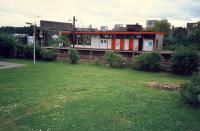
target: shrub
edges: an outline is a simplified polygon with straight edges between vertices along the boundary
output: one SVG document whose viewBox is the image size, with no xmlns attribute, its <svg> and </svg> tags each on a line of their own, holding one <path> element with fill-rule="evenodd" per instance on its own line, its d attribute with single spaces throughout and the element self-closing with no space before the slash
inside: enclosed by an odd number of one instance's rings
<svg viewBox="0 0 200 131">
<path fill-rule="evenodd" d="M 180 94 L 181 92 L 182 99 L 183 99 L 185 103 L 187 103 L 191 105 L 198 106 L 200 105 L 200 72 L 198 75 L 194 76 L 193 80 L 189 82 L 182 85 L 182 88 Z"/>
<path fill-rule="evenodd" d="M 104 53 L 106 54 L 104 55 L 105 61 L 108 62 L 106 63 L 110 65 L 111 68 L 115 59 L 115 53 L 112 51 L 108 51 Z"/>
<path fill-rule="evenodd" d="M 40 53 L 42 61 L 43 60 L 48 61 L 52 61 L 56 59 L 57 58 L 57 54 L 54 50 L 42 49 Z"/>
<path fill-rule="evenodd" d="M 34 49 L 33 45 L 18 45 L 17 48 L 17 53 L 16 53 L 18 58 L 31 59 L 33 59 L 33 47 Z M 36 59 L 40 59 L 41 58 L 40 54 L 41 50 L 40 46 L 36 44 L 35 51 L 36 49 Z"/>
<path fill-rule="evenodd" d="M 24 54 L 25 50 L 25 45 L 21 44 L 17 44 L 16 49 L 16 57 L 19 58 L 25 58 L 25 52 Z"/>
<path fill-rule="evenodd" d="M 152 52 L 150 53 L 141 54 L 141 55 L 135 57 L 133 61 L 133 67 L 136 69 L 146 71 L 150 71 L 157 72 L 161 70 L 161 64 L 162 58 L 160 54 L 156 52 Z"/>
<path fill-rule="evenodd" d="M 71 64 L 77 64 L 79 60 L 79 55 L 77 51 L 78 50 L 73 49 L 75 48 L 70 48 L 68 53 L 69 61 Z"/>
<path fill-rule="evenodd" d="M 7 58 L 11 57 L 15 57 L 16 52 L 16 48 L 17 42 L 14 37 L 10 36 L 12 35 L 4 34 L 0 34 L 0 56 L 6 57 Z"/>
<path fill-rule="evenodd" d="M 113 67 L 122 67 L 120 68 L 125 67 L 126 61 L 124 57 L 120 54 L 115 54 L 115 59 L 114 60 Z"/>
<path fill-rule="evenodd" d="M 101 61 L 97 58 L 95 58 L 95 65 L 100 66 L 101 65 Z"/>
<path fill-rule="evenodd" d="M 199 58 L 197 50 L 191 47 L 188 48 L 184 47 L 180 46 L 182 47 L 177 48 L 171 59 L 171 66 L 170 64 L 171 72 L 175 73 L 173 74 L 184 75 L 191 75 L 194 73 L 192 72 L 198 71 L 199 62 Z"/>
<path fill-rule="evenodd" d="M 126 61 L 124 57 L 120 54 L 118 54 L 112 51 L 107 51 L 104 56 L 104 58 L 107 63 L 110 67 L 123 67 L 124 66 Z"/>
</svg>

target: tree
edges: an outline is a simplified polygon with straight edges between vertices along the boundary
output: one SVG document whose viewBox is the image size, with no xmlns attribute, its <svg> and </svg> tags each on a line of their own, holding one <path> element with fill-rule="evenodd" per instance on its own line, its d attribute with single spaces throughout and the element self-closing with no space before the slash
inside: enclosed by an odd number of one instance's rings
<svg viewBox="0 0 200 131">
<path fill-rule="evenodd" d="M 170 64 L 171 70 L 171 72 L 175 73 L 173 74 L 184 75 L 192 75 L 193 73 L 198 71 L 199 63 L 199 58 L 198 53 L 195 47 L 187 47 L 181 46 L 177 48 L 172 56 L 171 61 L 171 66 Z"/>
<path fill-rule="evenodd" d="M 200 51 L 200 21 L 198 22 L 197 23 L 197 27 L 192 31 L 188 33 L 188 41 L 190 41 L 190 42 L 195 44 L 198 48 Z"/>
<path fill-rule="evenodd" d="M 170 36 L 169 35 L 171 31 L 171 28 L 170 30 L 171 25 L 168 21 L 167 19 L 165 19 L 155 22 L 153 29 L 153 31 L 162 32 L 166 33 L 166 36 Z"/>
<path fill-rule="evenodd" d="M 60 43 L 61 43 L 65 44 L 62 46 L 69 47 L 70 45 L 70 43 L 68 38 L 66 38 L 68 37 L 64 35 L 61 35 L 57 38 L 53 39 L 49 41 L 49 46 L 53 46 L 58 47 L 59 42 Z"/>
<path fill-rule="evenodd" d="M 69 62 L 72 64 L 77 64 L 80 58 L 78 53 L 76 49 L 74 48 L 70 48 L 68 54 Z"/>
</svg>

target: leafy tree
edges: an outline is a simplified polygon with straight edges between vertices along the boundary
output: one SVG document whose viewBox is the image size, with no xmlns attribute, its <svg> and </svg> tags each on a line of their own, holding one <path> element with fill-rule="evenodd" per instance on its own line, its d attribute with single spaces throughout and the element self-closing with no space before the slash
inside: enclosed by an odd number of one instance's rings
<svg viewBox="0 0 200 131">
<path fill-rule="evenodd" d="M 104 56 L 104 57 L 106 61 L 110 66 L 111 68 L 113 65 L 113 61 L 114 63 L 115 57 L 116 57 L 114 52 L 112 51 L 107 51 Z"/>
<path fill-rule="evenodd" d="M 171 28 L 170 30 L 171 25 L 168 21 L 167 19 L 165 19 L 155 22 L 153 29 L 153 31 L 162 32 L 166 33 L 166 36 L 170 36 L 169 35 L 171 31 Z"/>
<path fill-rule="evenodd" d="M 187 30 L 186 29 L 182 27 L 180 27 L 172 29 L 172 36 L 177 42 L 178 43 L 182 43 L 183 44 L 187 43 Z"/>
<path fill-rule="evenodd" d="M 0 56 L 3 56 L 8 58 L 11 57 L 15 57 L 16 52 L 17 48 L 16 50 L 17 43 L 16 39 L 10 35 L 6 34 L 0 34 Z"/>
<path fill-rule="evenodd" d="M 64 45 L 62 46 L 69 47 L 70 45 L 70 43 L 67 37 L 68 36 L 62 35 L 61 34 L 58 38 L 50 40 L 49 42 L 49 46 L 58 47 L 59 43 L 63 43 Z"/>
<path fill-rule="evenodd" d="M 104 56 L 104 58 L 107 63 L 110 67 L 121 67 L 121 68 L 125 66 L 126 62 L 125 58 L 120 54 L 118 53 L 116 53 L 112 51 L 107 51 Z"/>
<path fill-rule="evenodd" d="M 197 22 L 197 27 L 192 31 L 188 33 L 188 41 L 192 42 L 190 43 L 195 43 L 199 50 L 200 50 L 200 22 Z"/>
<path fill-rule="evenodd" d="M 5 27 L 0 27 L 0 33 L 6 33 L 13 34 L 17 33 L 22 34 L 27 34 L 31 35 L 33 32 L 33 26 L 28 27 L 30 26 L 21 27 L 17 27 L 7 26 L 3 26 Z"/>
<path fill-rule="evenodd" d="M 135 57 L 133 61 L 133 66 L 134 68 L 139 70 L 148 71 L 157 72 L 161 70 L 161 67 L 162 57 L 159 53 L 155 52 L 152 52 L 150 53 L 141 54 L 141 55 Z"/>
<path fill-rule="evenodd" d="M 184 75 L 191 75 L 194 73 L 192 72 L 198 71 L 199 62 L 199 58 L 197 50 L 193 47 L 188 47 L 190 48 L 181 46 L 179 47 L 174 51 L 176 52 L 172 55 L 171 62 L 171 72 L 175 73 L 173 74 Z"/>
<path fill-rule="evenodd" d="M 57 52 L 56 54 L 55 50 L 42 49 L 40 53 L 42 61 L 43 60 L 48 61 L 52 61 L 56 59 L 57 55 Z"/>
<path fill-rule="evenodd" d="M 183 100 L 184 100 L 184 102 L 194 106 L 199 106 L 200 104 L 200 72 L 198 73 L 195 75 L 194 75 L 192 80 L 191 81 L 184 84 L 183 84 L 180 92 Z"/>
<path fill-rule="evenodd" d="M 72 64 L 77 64 L 79 60 L 79 55 L 76 49 L 72 48 L 70 48 L 68 54 L 69 62 Z"/>
</svg>

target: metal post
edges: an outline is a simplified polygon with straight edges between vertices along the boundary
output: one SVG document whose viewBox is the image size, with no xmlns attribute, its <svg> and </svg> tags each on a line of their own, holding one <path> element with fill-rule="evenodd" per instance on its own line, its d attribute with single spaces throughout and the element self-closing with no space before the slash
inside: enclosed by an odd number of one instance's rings
<svg viewBox="0 0 200 131">
<path fill-rule="evenodd" d="M 35 20 L 34 29 L 34 65 L 36 60 L 35 54 L 36 55 L 35 49 L 36 41 L 36 22 Z"/>
<path fill-rule="evenodd" d="M 74 15 L 73 18 L 73 49 L 75 46 L 75 20 L 76 20 Z"/>
<path fill-rule="evenodd" d="M 90 35 L 90 64 L 91 62 L 92 57 L 91 44 L 91 33 Z M 89 27 L 90 29 L 90 33 L 92 30 L 92 25 L 90 25 Z"/>
</svg>

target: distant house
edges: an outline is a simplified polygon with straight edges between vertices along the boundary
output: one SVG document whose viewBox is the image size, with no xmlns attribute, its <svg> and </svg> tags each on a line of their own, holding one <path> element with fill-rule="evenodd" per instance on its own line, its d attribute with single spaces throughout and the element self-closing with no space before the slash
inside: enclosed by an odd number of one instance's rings
<svg viewBox="0 0 200 131">
<path fill-rule="evenodd" d="M 174 27 L 176 28 L 172 28 L 172 37 L 179 39 L 184 39 L 182 38 L 187 36 L 187 32 L 186 28 L 180 27 Z"/>
<path fill-rule="evenodd" d="M 128 24 L 127 27 L 127 31 L 130 32 L 141 32 L 143 29 L 142 25 L 140 25 L 137 23 L 135 24 Z"/>
<path fill-rule="evenodd" d="M 59 35 L 59 32 L 64 31 L 72 31 L 72 24 L 70 23 L 59 22 L 51 21 L 41 20 L 40 23 L 39 33 L 38 36 L 40 40 L 39 40 L 42 46 L 44 46 L 48 45 L 48 42 L 53 38 Z"/>
<path fill-rule="evenodd" d="M 147 29 L 152 29 L 154 26 L 157 21 L 158 23 L 158 20 L 147 20 L 146 25 L 146 29 L 149 30 Z"/>
<path fill-rule="evenodd" d="M 188 33 L 189 33 L 197 28 L 198 24 L 199 23 L 187 23 L 187 27 L 186 28 Z"/>
<path fill-rule="evenodd" d="M 124 25 L 122 24 L 115 24 L 113 29 L 111 30 L 116 31 L 127 31 L 127 28 L 122 26 Z"/>
</svg>

